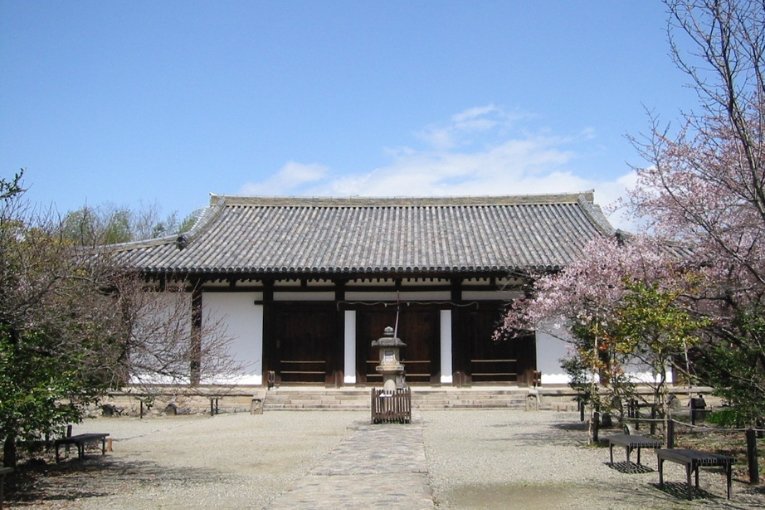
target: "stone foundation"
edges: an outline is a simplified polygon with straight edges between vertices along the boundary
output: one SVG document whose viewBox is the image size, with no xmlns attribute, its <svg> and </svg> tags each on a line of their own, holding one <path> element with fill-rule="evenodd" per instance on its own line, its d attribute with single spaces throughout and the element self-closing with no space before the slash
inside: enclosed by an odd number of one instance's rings
<svg viewBox="0 0 765 510">
<path fill-rule="evenodd" d="M 141 405 L 143 401 L 143 416 L 207 414 L 237 413 L 241 412 L 257 414 L 259 408 L 262 413 L 263 394 L 266 392 L 258 387 L 239 387 L 233 390 L 228 388 L 200 388 L 196 390 L 172 388 L 153 389 L 150 393 L 143 393 L 130 389 L 120 392 L 114 392 L 103 398 L 100 403 L 89 410 L 91 416 L 141 416 Z"/>
<path fill-rule="evenodd" d="M 334 389 L 321 387 L 286 387 L 267 390 L 261 386 L 241 386 L 232 388 L 216 387 L 181 388 L 173 387 L 161 387 L 144 394 L 135 389 L 111 393 L 88 411 L 90 416 L 140 416 L 143 401 L 143 416 L 203 414 L 221 413 L 262 413 L 264 409 L 369 409 L 368 388 L 352 386 Z M 474 408 L 512 408 L 530 411 L 578 412 L 577 393 L 568 386 L 552 386 L 544 385 L 536 388 L 517 386 L 477 386 L 457 388 L 453 386 L 413 386 L 413 407 L 420 409 Z M 711 395 L 711 388 L 699 387 L 691 390 L 693 398 L 703 392 L 708 407 L 720 407 L 720 399 Z M 688 409 L 688 388 L 676 387 L 670 391 L 677 396 L 676 410 Z M 651 392 L 646 386 L 638 392 L 650 400 Z M 282 405 L 280 398 L 287 400 Z M 266 405 L 267 398 L 271 404 Z"/>
</svg>

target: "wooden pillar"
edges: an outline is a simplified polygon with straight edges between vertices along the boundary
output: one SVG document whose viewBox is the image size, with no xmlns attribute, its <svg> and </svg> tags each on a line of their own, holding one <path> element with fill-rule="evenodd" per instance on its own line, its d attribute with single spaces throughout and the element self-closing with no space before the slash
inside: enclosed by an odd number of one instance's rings
<svg viewBox="0 0 765 510">
<path fill-rule="evenodd" d="M 194 283 L 192 290 L 191 309 L 191 345 L 190 368 L 190 384 L 193 386 L 199 385 L 201 378 L 202 322 L 202 281 L 199 280 Z"/>
<path fill-rule="evenodd" d="M 346 333 L 346 324 L 347 324 L 345 312 L 340 304 L 345 301 L 345 280 L 334 280 L 335 289 L 336 329 L 337 333 L 335 336 L 336 340 L 331 348 L 330 358 L 333 366 L 331 368 L 335 386 L 340 386 L 345 384 L 348 367 L 347 358 L 345 353 L 348 348 Z M 355 356 L 355 338 L 354 340 L 354 358 Z M 350 373 L 355 375 L 355 369 Z"/>
<path fill-rule="evenodd" d="M 274 290 L 274 283 L 270 280 L 263 280 L 262 304 L 263 310 L 262 321 L 262 368 L 264 376 L 268 381 L 269 371 L 278 372 L 275 348 L 272 330 L 273 330 L 273 312 Z"/>
<path fill-rule="evenodd" d="M 750 484 L 755 485 L 759 484 L 759 472 L 757 448 L 757 439 L 755 429 L 748 429 L 745 434 L 746 438 L 747 451 L 748 473 L 749 471 Z"/>
<path fill-rule="evenodd" d="M 666 448 L 670 449 L 674 448 L 674 443 L 675 436 L 674 427 L 675 423 L 671 415 L 670 415 L 667 422 L 666 439 L 665 444 L 666 442 Z"/>
</svg>

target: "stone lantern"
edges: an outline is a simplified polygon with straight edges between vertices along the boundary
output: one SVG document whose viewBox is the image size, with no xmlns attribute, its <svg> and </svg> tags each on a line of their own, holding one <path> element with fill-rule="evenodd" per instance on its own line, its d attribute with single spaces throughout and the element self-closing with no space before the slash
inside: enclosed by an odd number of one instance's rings
<svg viewBox="0 0 765 510">
<path fill-rule="evenodd" d="M 405 387 L 404 373 L 404 367 L 401 361 L 400 349 L 407 346 L 400 338 L 394 336 L 394 329 L 386 326 L 383 337 L 373 341 L 371 346 L 379 348 L 379 364 L 375 370 L 383 375 L 383 390 L 387 393 L 392 393 L 397 389 L 401 389 Z"/>
</svg>

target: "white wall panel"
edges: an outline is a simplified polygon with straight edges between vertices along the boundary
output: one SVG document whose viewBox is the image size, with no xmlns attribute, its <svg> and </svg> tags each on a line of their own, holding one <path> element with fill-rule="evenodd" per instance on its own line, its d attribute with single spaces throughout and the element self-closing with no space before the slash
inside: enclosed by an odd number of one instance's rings
<svg viewBox="0 0 765 510">
<path fill-rule="evenodd" d="M 263 306 L 253 302 L 262 300 L 262 294 L 257 292 L 210 292 L 203 294 L 203 320 L 206 326 L 219 319 L 225 327 L 227 335 L 233 340 L 230 346 L 232 355 L 240 362 L 245 365 L 244 375 L 235 381 L 240 384 L 262 384 L 263 321 Z"/>
<path fill-rule="evenodd" d="M 356 384 L 356 311 L 344 311 L 344 384 Z"/>
<path fill-rule="evenodd" d="M 452 310 L 440 310 L 440 349 L 441 373 L 440 382 L 444 384 L 450 384 L 453 382 L 452 353 Z"/>
<path fill-rule="evenodd" d="M 568 344 L 559 338 L 539 329 L 536 333 L 537 369 L 542 372 L 542 384 L 567 384 L 569 381 L 569 377 L 562 368 L 559 360 L 568 356 Z M 558 334 L 564 335 L 565 331 L 561 330 Z"/>
</svg>

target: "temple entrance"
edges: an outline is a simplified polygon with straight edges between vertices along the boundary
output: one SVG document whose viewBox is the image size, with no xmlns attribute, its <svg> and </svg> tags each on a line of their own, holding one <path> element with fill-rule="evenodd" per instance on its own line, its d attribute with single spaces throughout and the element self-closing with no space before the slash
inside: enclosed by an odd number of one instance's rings
<svg viewBox="0 0 765 510">
<path fill-rule="evenodd" d="M 277 383 L 310 383 L 333 384 L 337 368 L 337 346 L 339 335 L 337 313 L 334 303 L 274 303 L 274 319 L 272 329 L 273 350 L 269 367 L 276 372 Z"/>
<path fill-rule="evenodd" d="M 453 365 L 455 372 L 461 372 L 464 376 L 463 382 L 482 383 L 505 383 L 509 382 L 530 383 L 536 366 L 536 355 L 534 335 L 511 340 L 493 341 L 492 336 L 504 312 L 504 304 L 481 303 L 480 309 L 455 310 L 453 322 Z"/>
<path fill-rule="evenodd" d="M 439 310 L 435 307 L 402 304 L 400 308 L 397 336 L 408 346 L 402 350 L 402 358 L 405 369 L 406 380 L 409 384 L 438 382 L 440 374 L 439 324 Z M 395 327 L 396 317 L 396 306 L 375 306 L 357 309 L 356 363 L 357 383 L 382 384 L 382 377 L 374 370 L 379 362 L 376 352 L 371 347 L 371 341 L 381 337 L 386 326 Z"/>
</svg>

